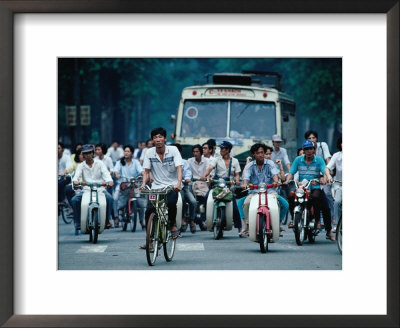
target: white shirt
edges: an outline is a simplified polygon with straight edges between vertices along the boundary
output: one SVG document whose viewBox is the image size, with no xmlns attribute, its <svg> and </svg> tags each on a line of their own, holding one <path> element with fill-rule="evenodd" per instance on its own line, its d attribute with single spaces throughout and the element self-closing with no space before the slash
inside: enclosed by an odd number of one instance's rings
<svg viewBox="0 0 400 328">
<path fill-rule="evenodd" d="M 177 175 L 177 166 L 183 166 L 183 161 L 181 156 L 176 146 L 167 146 L 166 144 L 163 162 L 161 162 L 160 158 L 156 151 L 156 147 L 153 147 L 147 150 L 144 158 L 143 165 L 143 169 L 149 169 L 152 174 L 154 181 L 151 188 L 153 189 L 157 189 L 173 185 L 175 186 L 178 182 Z"/>
<path fill-rule="evenodd" d="M 330 162 L 326 165 L 329 169 L 331 171 L 336 168 L 336 173 L 335 180 L 343 181 L 342 180 L 342 151 L 335 153 L 332 157 Z"/>
<path fill-rule="evenodd" d="M 69 155 L 64 152 L 60 160 L 59 158 L 58 165 L 58 174 L 60 174 L 64 172 L 65 170 L 66 169 L 72 165 L 72 163 L 70 155 Z"/>
<path fill-rule="evenodd" d="M 218 157 L 214 163 L 209 166 L 211 166 L 215 168 L 215 174 L 220 178 L 226 178 L 228 177 L 229 167 L 228 165 L 228 169 L 225 165 L 225 161 L 222 157 Z M 230 157 L 232 158 L 232 161 L 230 177 L 230 178 L 234 178 L 236 173 L 240 173 L 241 171 L 240 164 L 239 166 L 239 161 L 235 158 Z"/>
<path fill-rule="evenodd" d="M 104 182 L 108 183 L 113 181 L 109 172 L 103 162 L 95 158 L 91 168 L 88 166 L 85 161 L 78 165 L 73 178 L 72 181 L 78 181 L 81 176 L 83 181 L 87 183 L 96 183 L 100 184 Z"/>
<path fill-rule="evenodd" d="M 108 156 L 112 159 L 113 163 L 114 163 L 119 160 L 124 156 L 124 150 L 119 147 L 118 146 L 115 150 L 113 147 L 109 147 L 107 151 L 106 156 Z"/>
<path fill-rule="evenodd" d="M 202 177 L 205 172 L 210 165 L 211 162 L 210 161 L 208 158 L 202 157 L 200 163 L 197 162 L 195 158 L 196 157 L 192 157 L 187 160 L 188 164 L 189 164 L 192 171 L 193 177 L 194 179 L 198 179 Z"/>
<path fill-rule="evenodd" d="M 109 171 L 113 171 L 114 167 L 112 159 L 108 156 L 104 156 L 102 160 L 98 157 L 95 157 L 104 163 L 106 167 Z"/>
<path fill-rule="evenodd" d="M 317 151 L 316 156 L 322 157 L 325 161 L 328 158 L 332 157 L 330 153 L 328 145 L 324 142 L 317 142 Z"/>
</svg>

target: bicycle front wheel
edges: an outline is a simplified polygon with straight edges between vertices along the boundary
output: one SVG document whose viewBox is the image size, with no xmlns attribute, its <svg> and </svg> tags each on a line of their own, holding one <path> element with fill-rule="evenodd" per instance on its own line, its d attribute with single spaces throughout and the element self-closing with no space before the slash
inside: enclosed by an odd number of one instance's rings
<svg viewBox="0 0 400 328">
<path fill-rule="evenodd" d="M 336 238 L 339 252 L 342 254 L 342 216 L 340 216 L 336 229 Z"/>
<path fill-rule="evenodd" d="M 149 266 L 154 266 L 155 263 L 157 258 L 158 253 L 159 233 L 159 221 L 155 213 L 152 213 L 149 218 L 147 225 L 146 244 L 146 255 L 147 261 Z"/>
<path fill-rule="evenodd" d="M 173 239 L 169 228 L 168 230 L 166 226 L 163 226 L 163 238 L 164 238 L 163 242 L 163 246 L 164 256 L 167 262 L 173 261 L 172 260 L 172 259 L 174 255 L 176 243 L 176 239 Z"/>
</svg>

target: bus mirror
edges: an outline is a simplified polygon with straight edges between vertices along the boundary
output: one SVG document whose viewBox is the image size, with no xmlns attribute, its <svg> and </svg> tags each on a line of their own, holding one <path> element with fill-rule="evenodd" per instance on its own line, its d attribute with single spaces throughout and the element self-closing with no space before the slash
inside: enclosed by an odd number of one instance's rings
<svg viewBox="0 0 400 328">
<path fill-rule="evenodd" d="M 170 122 L 173 123 L 176 121 L 176 115 L 171 115 L 170 118 Z"/>
</svg>

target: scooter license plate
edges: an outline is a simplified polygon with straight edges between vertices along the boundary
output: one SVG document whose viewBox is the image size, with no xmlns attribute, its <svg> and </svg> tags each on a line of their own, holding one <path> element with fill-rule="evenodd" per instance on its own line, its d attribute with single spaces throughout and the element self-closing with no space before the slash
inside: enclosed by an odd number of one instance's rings
<svg viewBox="0 0 400 328">
<path fill-rule="evenodd" d="M 149 200 L 154 201 L 156 200 L 156 195 L 154 194 L 149 194 Z"/>
</svg>

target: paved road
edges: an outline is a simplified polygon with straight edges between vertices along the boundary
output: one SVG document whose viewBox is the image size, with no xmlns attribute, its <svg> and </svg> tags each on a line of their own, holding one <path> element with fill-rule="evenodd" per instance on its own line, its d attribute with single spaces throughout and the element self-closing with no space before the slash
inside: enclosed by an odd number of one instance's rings
<svg viewBox="0 0 400 328">
<path fill-rule="evenodd" d="M 250 270 L 340 270 L 342 266 L 342 257 L 338 251 L 336 243 L 325 239 L 325 235 L 322 231 L 313 245 L 305 242 L 303 246 L 296 246 L 293 231 L 288 229 L 283 234 L 278 243 L 270 244 L 267 254 L 260 254 L 259 244 L 252 242 L 247 238 L 239 238 L 236 229 L 224 233 L 223 239 L 214 241 L 212 232 L 204 232 L 198 231 L 194 234 L 186 231 L 177 241 L 177 249 L 173 261 L 167 264 L 163 255 L 159 256 L 154 267 L 148 267 L 144 250 L 139 249 L 139 245 L 143 244 L 145 240 L 145 232 L 140 231 L 133 233 L 129 231 L 123 233 L 121 228 L 106 230 L 100 236 L 97 244 L 90 243 L 88 235 L 75 236 L 73 232 L 73 224 L 67 225 L 60 220 L 59 225 L 58 261 L 60 270 L 151 270 L 163 270 L 167 269 L 178 270 Z"/>
</svg>

